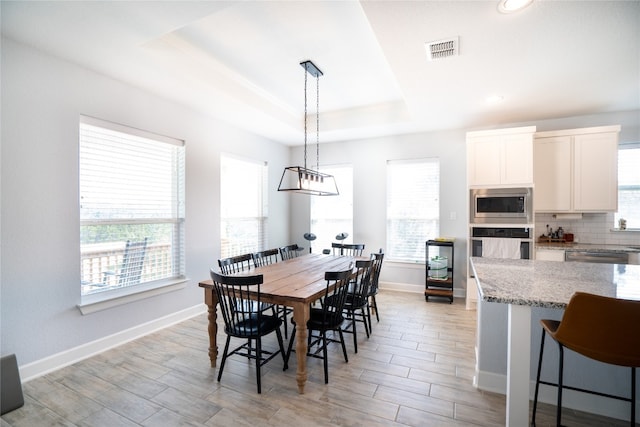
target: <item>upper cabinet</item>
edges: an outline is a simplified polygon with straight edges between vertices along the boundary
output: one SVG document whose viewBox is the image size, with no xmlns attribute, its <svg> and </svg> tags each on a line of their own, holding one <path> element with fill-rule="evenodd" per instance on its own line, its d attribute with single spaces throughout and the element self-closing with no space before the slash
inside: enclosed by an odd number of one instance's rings
<svg viewBox="0 0 640 427">
<path fill-rule="evenodd" d="M 617 158 L 619 126 L 598 127 L 536 133 L 534 143 L 534 210 L 542 212 L 604 212 L 617 210 Z"/>
<path fill-rule="evenodd" d="M 468 132 L 466 137 L 467 145 L 467 163 L 468 183 L 470 187 L 503 186 L 533 186 L 533 136 L 535 132 L 535 126 L 485 131 Z"/>
</svg>

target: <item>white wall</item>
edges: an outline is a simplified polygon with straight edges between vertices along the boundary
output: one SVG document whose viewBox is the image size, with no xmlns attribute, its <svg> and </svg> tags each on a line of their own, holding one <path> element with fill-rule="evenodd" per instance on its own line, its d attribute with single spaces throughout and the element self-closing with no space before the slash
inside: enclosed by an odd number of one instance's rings
<svg viewBox="0 0 640 427">
<path fill-rule="evenodd" d="M 352 164 L 354 177 L 353 224 L 353 243 L 365 243 L 367 252 L 374 252 L 386 247 L 386 165 L 388 160 L 412 159 L 436 157 L 440 158 L 440 235 L 455 237 L 455 261 L 454 286 L 456 295 L 464 296 L 466 269 L 466 236 L 467 216 L 466 183 L 465 132 L 459 130 L 385 137 L 336 143 L 320 143 L 320 163 L 328 165 L 346 163 Z M 394 287 L 423 293 L 425 276 L 424 263 L 413 265 L 401 263 L 391 263 L 386 260 L 380 278 L 383 287 Z M 292 223 L 292 238 L 300 238 L 309 229 L 308 198 L 297 197 L 292 200 L 291 208 L 296 214 Z M 302 146 L 293 150 L 292 158 L 295 163 L 303 158 Z M 308 154 L 315 165 L 315 144 Z M 425 242 L 439 236 L 424 236 Z M 306 212 L 298 216 L 298 212 Z"/>
<path fill-rule="evenodd" d="M 219 156 L 224 151 L 268 162 L 271 182 L 269 233 L 273 247 L 288 242 L 289 217 L 288 196 L 276 191 L 282 169 L 289 161 L 288 147 L 251 134 L 88 70 L 76 66 L 7 40 L 2 39 L 2 139 L 1 244 L 1 353 L 15 353 L 21 366 L 106 338 L 194 307 L 203 310 L 203 292 L 196 284 L 207 277 L 219 254 Z M 80 113 L 186 140 L 186 265 L 189 282 L 184 289 L 83 316 L 76 306 L 80 301 L 79 213 L 78 201 L 78 122 Z M 208 363 L 207 349 L 203 349 L 203 363 Z"/>
</svg>

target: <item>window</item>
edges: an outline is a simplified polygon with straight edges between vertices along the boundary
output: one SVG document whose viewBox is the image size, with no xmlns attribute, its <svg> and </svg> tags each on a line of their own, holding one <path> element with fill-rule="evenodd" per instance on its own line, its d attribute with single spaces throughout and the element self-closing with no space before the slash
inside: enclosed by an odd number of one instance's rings
<svg viewBox="0 0 640 427">
<path fill-rule="evenodd" d="M 331 248 L 331 242 L 337 242 L 335 236 L 340 233 L 348 233 L 349 237 L 343 242 L 352 242 L 353 228 L 353 169 L 351 165 L 340 165 L 321 168 L 321 172 L 330 174 L 334 176 L 340 193 L 338 196 L 311 196 L 310 213 L 310 232 L 316 235 L 317 239 L 311 243 L 314 252 L 320 253 L 323 249 L 327 249 Z"/>
<path fill-rule="evenodd" d="M 184 142 L 171 138 L 88 117 L 81 116 L 79 128 L 79 155 L 80 239 L 82 296 L 151 283 L 161 286 L 185 277 L 184 250 Z"/>
<path fill-rule="evenodd" d="M 640 165 L 640 142 L 633 144 L 620 144 L 618 152 L 618 211 L 615 216 L 615 227 L 618 227 L 620 218 L 627 219 L 627 228 L 640 229 L 640 170 L 637 165 Z"/>
<path fill-rule="evenodd" d="M 222 155 L 221 160 L 221 258 L 229 257 L 264 250 L 267 242 L 267 225 L 268 215 L 266 194 L 268 181 L 267 163 L 241 159 L 227 155 Z"/>
<path fill-rule="evenodd" d="M 406 262 L 424 262 L 426 240 L 436 238 L 439 233 L 439 158 L 399 161 L 388 161 L 387 166 L 387 257 L 391 260 Z"/>
</svg>

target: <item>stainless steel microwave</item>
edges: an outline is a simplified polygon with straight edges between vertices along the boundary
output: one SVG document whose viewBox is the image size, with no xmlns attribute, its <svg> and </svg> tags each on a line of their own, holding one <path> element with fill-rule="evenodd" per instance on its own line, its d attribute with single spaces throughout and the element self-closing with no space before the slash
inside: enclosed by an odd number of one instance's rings
<svg viewBox="0 0 640 427">
<path fill-rule="evenodd" d="M 532 208 L 533 202 L 533 194 L 532 188 L 482 188 L 482 189 L 470 189 L 470 223 L 494 223 L 498 224 L 502 223 L 507 224 L 515 223 L 529 224 L 533 222 L 533 212 Z"/>
</svg>

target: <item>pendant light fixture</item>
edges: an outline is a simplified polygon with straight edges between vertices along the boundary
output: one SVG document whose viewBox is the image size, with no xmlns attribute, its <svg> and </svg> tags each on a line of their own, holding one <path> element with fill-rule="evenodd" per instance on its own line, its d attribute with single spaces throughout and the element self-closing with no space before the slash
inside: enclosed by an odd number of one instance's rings
<svg viewBox="0 0 640 427">
<path fill-rule="evenodd" d="M 338 195 L 339 193 L 334 176 L 319 171 L 319 77 L 324 74 L 312 62 L 308 60 L 300 63 L 305 71 L 304 92 L 304 166 L 291 166 L 284 169 L 278 189 L 278 191 L 290 191 L 304 194 L 325 196 Z M 307 168 L 307 80 L 308 74 L 316 78 L 316 169 Z"/>
</svg>

